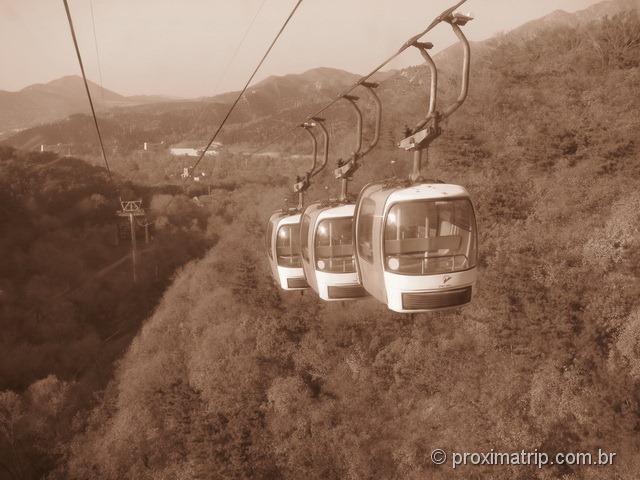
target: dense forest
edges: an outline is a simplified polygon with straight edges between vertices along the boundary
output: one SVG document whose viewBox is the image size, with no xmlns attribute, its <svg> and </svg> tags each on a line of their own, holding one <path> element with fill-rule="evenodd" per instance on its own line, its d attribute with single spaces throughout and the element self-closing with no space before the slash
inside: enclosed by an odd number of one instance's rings
<svg viewBox="0 0 640 480">
<path fill-rule="evenodd" d="M 113 373 L 114 362 L 121 356 L 144 320 L 150 315 L 177 268 L 189 260 L 200 256 L 217 241 L 217 234 L 207 226 L 208 215 L 173 188 L 144 188 L 129 184 L 121 184 L 119 193 L 126 198 L 142 198 L 152 211 L 175 195 L 175 202 L 156 221 L 151 233 L 154 241 L 145 245 L 144 229 L 138 227 L 139 255 L 138 284 L 132 284 L 128 238 L 117 242 L 119 222 L 114 213 L 119 207 L 118 196 L 104 169 L 92 166 L 77 158 L 62 158 L 50 153 L 26 153 L 0 146 L 0 249 L 3 255 L 0 271 L 0 381 L 0 478 L 38 478 L 54 466 L 60 450 L 74 432 L 68 426 L 93 404 L 95 394 L 104 388 Z"/>
<path fill-rule="evenodd" d="M 181 195 L 174 215 L 155 220 L 156 248 L 167 248 L 155 262 L 170 261 L 164 272 L 211 247 L 204 257 L 183 266 L 133 340 L 124 336 L 118 348 L 126 350 L 110 376 L 93 366 L 81 374 L 78 365 L 112 363 L 118 352 L 100 347 L 121 321 L 134 332 L 154 303 L 139 304 L 130 283 L 107 278 L 59 300 L 55 295 L 79 275 L 118 258 L 105 239 L 115 197 L 109 196 L 104 172 L 71 159 L 54 163 L 77 181 L 40 177 L 52 169 L 34 170 L 44 160 L 38 155 L 4 151 L 3 217 L 14 226 L 4 244 L 11 281 L 2 284 L 5 331 L 11 332 L 2 351 L 34 352 L 22 359 L 9 354 L 3 361 L 0 419 L 1 464 L 9 478 L 86 478 L 105 479 L 243 478 L 548 479 L 636 479 L 640 468 L 640 209 L 640 162 L 637 135 L 640 124 L 640 20 L 634 12 L 583 26 L 559 26 L 525 37 L 502 36 L 484 45 L 474 58 L 470 99 L 449 122 L 429 157 L 427 176 L 465 185 L 474 197 L 480 229 L 480 279 L 473 305 L 453 312 L 411 315 L 393 314 L 371 299 L 350 303 L 321 303 L 310 293 L 284 294 L 272 284 L 263 252 L 264 224 L 288 192 L 282 176 L 295 170 L 276 160 L 218 161 L 219 181 L 198 206 Z M 415 67 L 383 81 L 380 91 L 385 110 L 382 142 L 357 174 L 354 191 L 370 178 L 406 174 L 409 162 L 392 147 L 404 124 L 416 121 L 424 105 L 427 78 L 424 67 Z M 599 448 L 618 454 L 613 466 L 465 467 L 453 473 L 449 465 L 435 467 L 428 456 L 433 448 L 462 452 L 514 451 L 595 452 Z M 334 189 L 328 172 L 310 194 L 317 198 Z M 143 192 L 152 208 L 167 197 L 150 189 Z M 457 90 L 455 76 L 444 76 L 443 94 Z M 348 141 L 334 142 L 332 158 L 348 152 Z M 347 111 L 337 110 L 332 123 L 347 122 Z M 33 298 L 54 298 L 33 312 Z M 27 168 L 31 175 L 10 175 L 17 168 Z M 60 228 L 60 221 L 72 222 L 78 230 Z M 30 347 L 15 348 L 26 337 Z M 100 376 L 85 383 L 82 375 Z"/>
</svg>

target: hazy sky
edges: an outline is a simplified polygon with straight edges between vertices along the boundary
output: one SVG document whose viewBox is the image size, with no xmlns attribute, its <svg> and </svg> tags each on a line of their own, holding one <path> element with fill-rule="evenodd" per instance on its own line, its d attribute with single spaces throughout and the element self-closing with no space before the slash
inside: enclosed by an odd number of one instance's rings
<svg viewBox="0 0 640 480">
<path fill-rule="evenodd" d="M 242 85 L 293 6 L 296 0 L 69 0 L 70 6 L 88 75 L 93 81 L 99 81 L 96 47 L 97 43 L 104 87 L 123 94 L 161 94 L 190 97 L 237 89 Z M 298 73 L 314 67 L 329 66 L 363 74 L 395 51 L 405 40 L 425 27 L 435 15 L 451 4 L 454 0 L 304 0 L 255 81 L 275 74 Z M 61 0 L 0 0 L 0 89 L 14 91 L 34 83 L 46 82 L 65 75 L 80 74 Z M 573 11 L 585 8 L 597 0 L 469 0 L 461 11 L 473 13 L 476 19 L 464 29 L 472 40 L 481 40 L 558 9 Z M 449 27 L 442 25 L 428 38 L 440 50 L 455 40 Z M 229 69 L 225 70 L 247 27 L 262 4 L 261 10 L 248 36 Z M 415 52 L 407 51 L 391 68 L 419 63 L 421 59 Z M 96 35 L 94 40 L 91 11 L 93 5 Z"/>
</svg>

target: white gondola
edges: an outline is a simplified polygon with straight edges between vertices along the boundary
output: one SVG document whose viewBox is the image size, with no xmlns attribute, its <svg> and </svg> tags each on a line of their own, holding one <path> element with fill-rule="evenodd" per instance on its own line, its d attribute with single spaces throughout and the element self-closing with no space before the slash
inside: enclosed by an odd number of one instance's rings
<svg viewBox="0 0 640 480">
<path fill-rule="evenodd" d="M 353 242 L 353 224 L 354 204 L 332 205 L 320 202 L 308 205 L 303 214 L 301 224 L 301 242 L 302 262 L 306 277 L 310 286 L 322 300 L 330 301 L 356 299 L 368 295 L 361 284 L 355 265 L 355 256 Z"/>
<path fill-rule="evenodd" d="M 300 246 L 300 221 L 301 215 L 297 213 L 292 215 L 287 212 L 276 212 L 270 218 L 267 229 L 267 249 L 273 277 L 280 288 L 284 290 L 303 290 L 309 288 L 302 266 Z"/>
<path fill-rule="evenodd" d="M 458 109 L 467 97 L 469 80 L 470 46 L 460 27 L 471 21 L 470 17 L 449 11 L 437 19 L 450 24 L 463 46 L 464 51 L 461 91 L 455 103 L 442 111 L 436 111 L 437 69 L 428 51 L 434 45 L 416 41 L 412 43 L 426 59 L 431 75 L 431 85 L 428 115 L 400 142 L 400 147 L 413 152 L 414 157 L 412 173 L 408 181 L 375 182 L 365 187 L 358 197 L 355 215 L 356 262 L 364 287 L 373 297 L 386 304 L 393 311 L 410 313 L 430 311 L 461 306 L 471 302 L 477 276 L 478 241 L 474 209 L 468 192 L 463 187 L 424 180 L 421 176 L 421 154 L 441 133 L 440 123 Z"/>
<path fill-rule="evenodd" d="M 389 309 L 399 312 L 429 311 L 461 306 L 470 302 L 477 276 L 477 231 L 474 210 L 468 192 L 461 186 L 432 183 L 424 183 L 403 187 L 374 183 L 365 187 L 359 197 L 356 209 L 356 257 L 364 288 L 374 297 L 387 305 Z"/>
<path fill-rule="evenodd" d="M 354 109 L 357 121 L 356 148 L 350 160 L 344 164 L 340 162 L 334 173 L 341 183 L 340 199 L 310 204 L 304 211 L 301 222 L 301 244 L 303 268 L 310 287 L 317 293 L 322 300 L 329 301 L 356 300 L 368 295 L 361 282 L 356 268 L 353 238 L 353 226 L 355 203 L 349 200 L 348 184 L 353 174 L 357 169 L 359 160 L 374 148 L 379 138 L 381 115 L 381 104 L 374 90 L 378 85 L 371 82 L 361 82 L 360 85 L 368 91 L 376 103 L 376 116 L 375 131 L 372 141 L 365 151 L 361 151 L 362 143 L 362 113 L 357 104 L 358 97 L 347 95 L 342 96 Z"/>
<path fill-rule="evenodd" d="M 296 208 L 287 208 L 275 212 L 269 219 L 266 235 L 266 246 L 272 275 L 278 286 L 284 290 L 303 290 L 309 288 L 302 264 L 300 245 L 300 223 L 304 202 L 304 194 L 309 187 L 311 178 L 318 173 L 325 167 L 328 156 L 328 133 L 321 118 L 314 118 L 314 123 L 305 123 L 301 125 L 313 141 L 313 162 L 310 169 L 303 178 L 298 178 L 298 182 L 294 186 L 294 191 L 298 196 L 298 204 Z M 322 165 L 316 170 L 317 154 L 317 140 L 311 129 L 316 126 L 320 126 L 324 136 L 324 159 Z"/>
</svg>

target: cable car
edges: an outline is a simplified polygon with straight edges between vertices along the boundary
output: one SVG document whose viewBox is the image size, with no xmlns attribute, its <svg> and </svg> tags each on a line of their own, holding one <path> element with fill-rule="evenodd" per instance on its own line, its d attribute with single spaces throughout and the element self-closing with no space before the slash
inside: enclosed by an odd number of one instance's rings
<svg viewBox="0 0 640 480">
<path fill-rule="evenodd" d="M 468 192 L 462 186 L 436 183 L 423 183 L 401 187 L 378 182 L 366 186 L 361 192 L 357 201 L 355 217 L 355 232 L 357 267 L 366 291 L 394 311 L 405 312 L 429 311 L 460 306 L 470 302 L 477 276 L 477 231 L 474 209 Z"/>
<path fill-rule="evenodd" d="M 355 204 L 332 205 L 325 202 L 317 202 L 308 205 L 303 214 L 300 228 L 301 240 L 302 265 L 310 286 L 323 300 L 330 301 L 356 299 L 368 295 L 362 286 L 355 265 L 355 255 L 353 245 L 353 216 Z"/>
<path fill-rule="evenodd" d="M 303 290 L 309 288 L 302 266 L 300 244 L 300 213 L 292 214 L 285 211 L 275 212 L 270 218 L 267 229 L 267 250 L 273 277 L 280 288 L 284 290 Z"/>
<path fill-rule="evenodd" d="M 452 105 L 441 111 L 436 110 L 437 80 L 437 67 L 427 51 L 434 46 L 430 43 L 414 41 L 412 45 L 418 49 L 427 62 L 431 75 L 431 84 L 428 114 L 414 129 L 408 129 L 399 147 L 413 152 L 413 168 L 409 179 L 375 182 L 364 187 L 358 198 L 355 213 L 355 233 L 357 269 L 367 292 L 396 312 L 423 312 L 462 306 L 471 302 L 477 277 L 478 240 L 474 208 L 469 194 L 463 186 L 425 180 L 421 176 L 422 153 L 442 132 L 440 124 L 461 106 L 468 94 L 470 55 L 470 46 L 460 27 L 469 22 L 471 17 L 449 11 L 438 19 L 450 24 L 463 46 L 464 53 L 460 94 Z"/>
<path fill-rule="evenodd" d="M 300 223 L 304 202 L 304 194 L 309 187 L 311 178 L 316 175 L 325 167 L 328 156 L 328 133 L 323 123 L 323 118 L 313 117 L 314 123 L 305 123 L 301 125 L 310 136 L 313 143 L 313 162 L 311 167 L 304 177 L 299 178 L 293 189 L 298 196 L 298 205 L 294 208 L 287 208 L 275 212 L 270 218 L 267 226 L 266 239 L 266 246 L 272 275 L 278 286 L 284 290 L 303 290 L 309 288 L 302 264 L 300 244 Z M 323 163 L 316 170 L 317 160 L 317 140 L 311 129 L 316 126 L 320 126 L 324 135 L 324 156 Z"/>
<path fill-rule="evenodd" d="M 361 82 L 360 85 L 367 89 L 375 101 L 377 117 L 373 139 L 365 151 L 361 151 L 362 143 L 362 113 L 357 104 L 358 97 L 347 95 L 342 96 L 355 110 L 357 119 L 356 148 L 350 160 L 344 163 L 340 161 L 334 175 L 341 183 L 340 199 L 311 203 L 303 212 L 301 223 L 301 237 L 302 263 L 308 283 L 321 299 L 326 301 L 353 300 L 369 296 L 360 281 L 360 277 L 356 269 L 353 239 L 353 225 L 355 204 L 348 194 L 348 184 L 358 167 L 358 161 L 374 148 L 379 138 L 381 118 L 381 104 L 373 89 L 379 85 L 371 82 Z"/>
</svg>

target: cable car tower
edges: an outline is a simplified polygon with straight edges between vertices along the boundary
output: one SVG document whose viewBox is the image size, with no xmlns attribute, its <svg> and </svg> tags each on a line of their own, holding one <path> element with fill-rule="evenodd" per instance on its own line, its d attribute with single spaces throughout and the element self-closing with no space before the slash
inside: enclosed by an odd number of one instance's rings
<svg viewBox="0 0 640 480">
<path fill-rule="evenodd" d="M 131 235 L 131 246 L 132 268 L 132 273 L 133 283 L 137 282 L 137 246 L 135 226 L 137 218 L 142 217 L 146 217 L 146 213 L 142 207 L 143 200 L 138 200 L 124 201 L 120 198 L 121 209 L 115 214 L 118 216 L 128 218 L 129 220 Z M 149 223 L 145 221 L 144 223 L 145 229 L 145 239 L 148 244 L 148 227 Z"/>
</svg>

